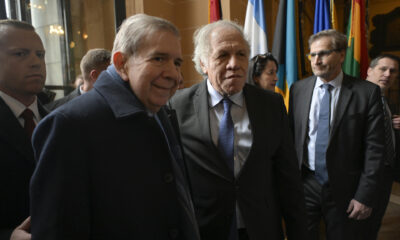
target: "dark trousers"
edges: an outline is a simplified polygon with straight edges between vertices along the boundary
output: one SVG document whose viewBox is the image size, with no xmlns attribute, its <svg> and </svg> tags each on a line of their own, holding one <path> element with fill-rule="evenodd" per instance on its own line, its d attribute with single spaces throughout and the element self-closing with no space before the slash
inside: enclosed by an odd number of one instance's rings
<svg viewBox="0 0 400 240">
<path fill-rule="evenodd" d="M 238 239 L 241 240 L 249 240 L 248 233 L 247 235 L 247 230 L 245 229 L 238 229 Z"/>
<path fill-rule="evenodd" d="M 363 232 L 363 228 L 365 225 L 366 220 L 361 220 L 361 221 L 349 219 L 346 210 L 338 207 L 333 199 L 329 183 L 323 186 L 315 178 L 314 173 L 309 170 L 303 170 L 303 182 L 307 215 L 308 219 L 307 226 L 310 238 L 310 240 L 320 240 L 320 224 L 322 219 L 325 224 L 326 230 L 326 240 L 364 240 Z"/>
<path fill-rule="evenodd" d="M 379 198 L 375 210 L 374 208 L 371 215 L 368 220 L 369 226 L 365 231 L 365 240 L 376 240 L 378 235 L 379 229 L 380 229 L 382 220 L 386 211 L 387 206 L 389 202 L 394 176 L 394 169 L 388 166 L 385 166 L 384 170 L 383 181 L 379 186 Z"/>
</svg>

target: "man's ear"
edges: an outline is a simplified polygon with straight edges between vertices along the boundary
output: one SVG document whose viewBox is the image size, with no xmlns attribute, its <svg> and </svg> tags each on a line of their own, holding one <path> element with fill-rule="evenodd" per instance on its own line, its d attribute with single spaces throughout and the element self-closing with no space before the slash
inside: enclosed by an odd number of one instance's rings
<svg viewBox="0 0 400 240">
<path fill-rule="evenodd" d="M 117 72 L 124 81 L 128 81 L 129 79 L 128 74 L 125 68 L 125 67 L 127 60 L 123 54 L 122 52 L 115 52 L 113 56 L 113 60 L 114 66 Z"/>
<path fill-rule="evenodd" d="M 99 72 L 95 69 L 94 69 L 90 71 L 89 75 L 91 79 L 92 82 L 95 82 L 96 81 L 98 77 L 100 72 Z"/>
<path fill-rule="evenodd" d="M 202 60 L 200 60 L 200 66 L 203 72 L 203 73 L 207 75 L 208 73 L 208 69 L 205 64 L 204 64 Z"/>
<path fill-rule="evenodd" d="M 369 67 L 367 71 L 367 77 L 370 76 L 373 69 L 370 67 Z"/>
</svg>

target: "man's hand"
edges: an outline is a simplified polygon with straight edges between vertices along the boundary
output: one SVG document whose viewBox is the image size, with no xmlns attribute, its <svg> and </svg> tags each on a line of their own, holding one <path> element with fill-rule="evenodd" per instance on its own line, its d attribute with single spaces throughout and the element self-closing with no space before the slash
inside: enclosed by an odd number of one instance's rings
<svg viewBox="0 0 400 240">
<path fill-rule="evenodd" d="M 357 220 L 362 220 L 367 218 L 371 215 L 372 211 L 372 208 L 368 207 L 354 199 L 353 198 L 350 202 L 349 207 L 348 205 L 347 213 L 349 213 L 349 218 Z"/>
<path fill-rule="evenodd" d="M 400 115 L 392 115 L 392 120 L 393 128 L 396 130 L 400 130 Z"/>
<path fill-rule="evenodd" d="M 29 240 L 31 239 L 30 228 L 31 223 L 30 218 L 29 216 L 28 218 L 24 220 L 24 222 L 20 225 L 13 231 L 11 235 L 10 240 Z"/>
</svg>

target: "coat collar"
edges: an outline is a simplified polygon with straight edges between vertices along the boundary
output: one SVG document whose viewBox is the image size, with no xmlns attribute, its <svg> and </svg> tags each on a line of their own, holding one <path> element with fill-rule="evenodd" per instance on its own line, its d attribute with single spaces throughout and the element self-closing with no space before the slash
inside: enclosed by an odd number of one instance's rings
<svg viewBox="0 0 400 240">
<path fill-rule="evenodd" d="M 114 66 L 110 65 L 107 70 L 102 72 L 94 85 L 94 89 L 104 98 L 110 107 L 116 118 L 125 118 L 130 117 L 137 114 L 144 113 L 148 113 L 145 107 L 136 96 L 130 87 L 129 83 L 123 81 L 116 71 Z"/>
</svg>

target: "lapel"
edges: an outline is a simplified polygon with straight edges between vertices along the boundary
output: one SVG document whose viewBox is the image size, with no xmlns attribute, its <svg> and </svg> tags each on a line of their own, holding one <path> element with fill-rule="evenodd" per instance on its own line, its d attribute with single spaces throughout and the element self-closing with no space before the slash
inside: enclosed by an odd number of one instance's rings
<svg viewBox="0 0 400 240">
<path fill-rule="evenodd" d="M 180 143 L 177 137 L 177 135 L 175 131 L 175 127 L 172 123 L 176 117 L 176 116 L 173 110 L 168 111 L 166 108 L 162 107 L 158 113 L 157 114 L 167 139 L 171 154 L 173 154 L 174 159 L 178 164 L 180 167 L 182 172 L 185 172 L 185 167 L 183 161 L 183 157 L 181 149 L 179 143 Z M 183 174 L 186 176 L 186 173 Z"/>
<path fill-rule="evenodd" d="M 33 164 L 33 152 L 30 140 L 28 138 L 18 120 L 13 113 L 6 103 L 0 98 L 0 126 L 2 126 L 0 129 L 0 138 L 3 138 L 3 141 L 8 142 L 12 146 L 25 157 L 26 161 Z"/>
<path fill-rule="evenodd" d="M 246 84 L 243 89 L 243 94 L 245 101 L 248 116 L 251 128 L 252 136 L 252 144 L 250 148 L 249 152 L 245 161 L 236 178 L 239 179 L 242 173 L 248 164 L 249 161 L 251 161 L 254 147 L 259 141 L 264 143 L 264 146 L 269 146 L 265 143 L 269 138 L 265 134 L 263 130 L 265 128 L 256 128 L 259 126 L 270 125 L 267 121 L 269 120 L 265 118 L 264 113 L 265 111 L 258 109 L 260 105 L 256 96 L 257 93 L 253 91 L 250 85 Z M 262 108 L 266 107 L 265 105 L 261 105 Z"/>
<path fill-rule="evenodd" d="M 343 80 L 337 105 L 336 110 L 335 114 L 334 112 L 334 117 L 330 137 L 331 135 L 330 140 L 334 136 L 346 111 L 347 107 L 350 102 L 352 94 L 352 90 L 351 89 L 353 84 L 347 76 L 347 75 L 343 74 Z"/>
<path fill-rule="evenodd" d="M 198 126 L 198 130 L 197 134 L 199 134 L 200 138 L 206 145 L 206 149 L 211 149 L 209 154 L 211 157 L 207 160 L 213 168 L 211 171 L 229 181 L 233 181 L 234 176 L 224 159 L 221 157 L 217 147 L 214 144 L 212 140 L 210 126 L 209 106 L 208 99 L 207 84 L 207 80 L 204 80 L 199 86 L 193 98 L 193 106 L 197 119 Z"/>
<path fill-rule="evenodd" d="M 315 84 L 317 78 L 318 77 L 314 76 L 308 80 L 304 80 L 302 81 L 306 81 L 302 89 L 300 89 L 301 93 L 302 94 L 299 94 L 297 99 L 294 100 L 298 106 L 296 109 L 298 109 L 297 114 L 300 121 L 299 125 L 302 129 L 301 130 L 301 137 L 300 142 L 304 142 L 307 136 L 308 132 L 309 116 L 313 93 Z"/>
</svg>

